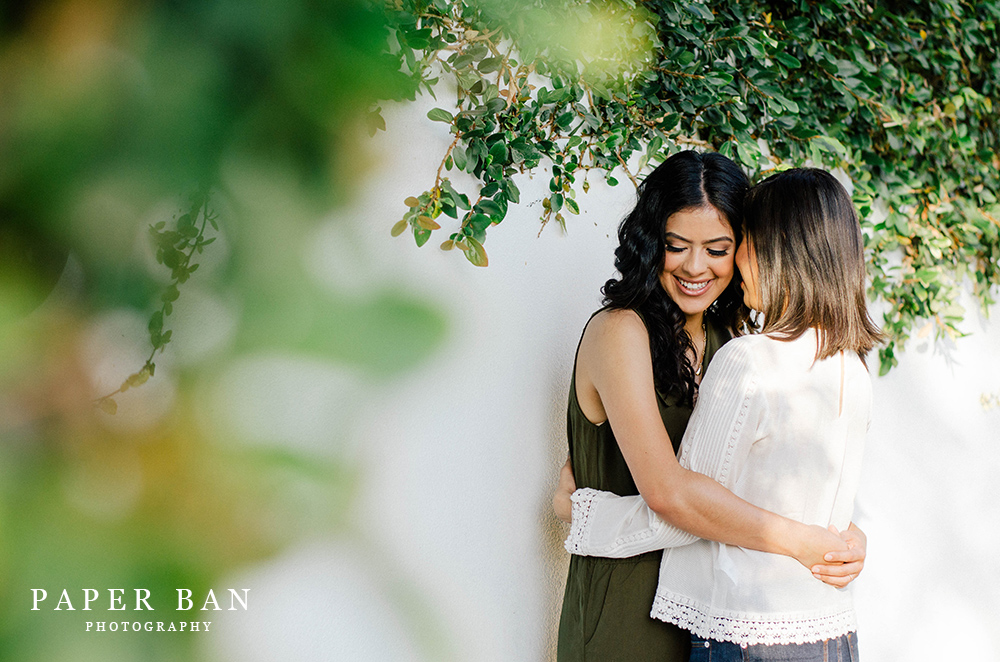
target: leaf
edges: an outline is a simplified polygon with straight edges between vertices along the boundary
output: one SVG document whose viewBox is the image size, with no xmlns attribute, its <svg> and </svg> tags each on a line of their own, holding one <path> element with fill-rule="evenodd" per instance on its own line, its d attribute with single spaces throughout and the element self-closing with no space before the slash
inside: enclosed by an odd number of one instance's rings
<svg viewBox="0 0 1000 662">
<path fill-rule="evenodd" d="M 480 73 L 487 74 L 495 72 L 499 70 L 502 63 L 502 58 L 496 57 L 486 58 L 480 61 L 477 67 Z"/>
<path fill-rule="evenodd" d="M 448 251 L 452 250 L 455 246 L 455 240 L 449 239 L 445 241 L 440 245 L 441 250 Z"/>
<path fill-rule="evenodd" d="M 148 325 L 148 329 L 150 333 L 158 334 L 162 331 L 163 323 L 163 314 L 160 310 L 153 313 L 153 314 Z"/>
<path fill-rule="evenodd" d="M 466 240 L 468 247 L 464 252 L 468 260 L 475 266 L 484 267 L 488 266 L 488 258 L 486 252 L 481 243 L 472 237 L 467 237 Z"/>
<path fill-rule="evenodd" d="M 733 76 L 724 72 L 712 72 L 706 76 L 706 82 L 713 85 L 720 86 L 725 85 L 733 81 Z"/>
<path fill-rule="evenodd" d="M 685 5 L 687 9 L 701 18 L 706 21 L 714 21 L 715 17 L 711 10 L 699 2 L 694 2 Z"/>
<path fill-rule="evenodd" d="M 369 135 L 369 136 L 373 136 L 379 131 L 385 131 L 386 127 L 385 118 L 381 115 L 380 108 L 372 112 L 367 113 L 365 117 L 366 125 Z"/>
<path fill-rule="evenodd" d="M 452 157 L 456 166 L 460 170 L 466 170 L 468 162 L 466 151 L 462 145 L 457 145 L 452 151 Z"/>
<path fill-rule="evenodd" d="M 452 123 L 454 119 L 451 113 L 441 108 L 434 108 L 427 112 L 427 116 L 430 120 L 448 123 Z"/>
<path fill-rule="evenodd" d="M 171 247 L 163 251 L 163 258 L 161 262 L 163 265 L 172 270 L 178 267 L 183 256 L 179 251 Z"/>
<path fill-rule="evenodd" d="M 419 200 L 415 197 L 411 196 L 404 199 L 404 205 L 411 208 L 419 207 Z"/>
<path fill-rule="evenodd" d="M 787 67 L 791 69 L 796 69 L 801 67 L 801 62 L 795 57 L 783 51 L 775 52 L 775 58 Z"/>
<path fill-rule="evenodd" d="M 466 224 L 475 232 L 478 233 L 484 232 L 492 223 L 492 219 L 488 215 L 480 213 L 475 213 L 470 216 Z"/>
<path fill-rule="evenodd" d="M 554 193 L 550 198 L 550 208 L 552 211 L 557 212 L 561 210 L 563 205 L 564 200 L 564 196 L 560 193 Z"/>
<path fill-rule="evenodd" d="M 98 400 L 98 405 L 101 410 L 106 413 L 110 415 L 115 415 L 117 411 L 117 404 L 114 399 L 109 397 L 105 397 Z"/>
<path fill-rule="evenodd" d="M 821 149 L 825 151 L 837 154 L 841 156 L 846 156 L 847 152 L 843 144 L 834 137 L 821 135 L 815 137 L 811 142 L 817 145 Z"/>
<path fill-rule="evenodd" d="M 504 213 L 499 204 L 491 200 L 483 200 L 476 204 L 476 209 L 481 212 L 490 216 L 492 220 L 498 222 L 503 219 Z"/>
<path fill-rule="evenodd" d="M 741 163 L 747 166 L 756 166 L 756 159 L 750 151 L 741 143 L 737 142 L 736 145 L 737 154 Z"/>
<path fill-rule="evenodd" d="M 856 74 L 860 73 L 860 68 L 853 62 L 841 59 L 836 61 L 837 73 L 840 77 L 844 78 L 856 75 Z"/>
<path fill-rule="evenodd" d="M 391 237 L 397 237 L 403 233 L 408 226 L 408 222 L 404 219 L 399 221 L 392 227 L 391 232 Z"/>
<path fill-rule="evenodd" d="M 508 152 L 507 145 L 502 141 L 497 141 L 489 148 L 489 153 L 493 158 L 494 162 L 503 163 L 508 160 Z"/>
<path fill-rule="evenodd" d="M 503 98 L 498 97 L 490 100 L 486 105 L 486 109 L 488 113 L 492 115 L 497 113 L 506 107 L 507 103 Z"/>
<path fill-rule="evenodd" d="M 127 378 L 123 386 L 133 387 L 143 385 L 149 378 L 149 372 L 144 368 L 138 372 L 134 373 Z"/>
<path fill-rule="evenodd" d="M 430 217 L 425 215 L 417 216 L 416 225 L 424 229 L 429 230 L 435 230 L 440 229 L 440 225 Z"/>
<path fill-rule="evenodd" d="M 669 113 L 663 116 L 663 120 L 660 124 L 661 129 L 665 131 L 672 131 L 679 123 L 682 116 L 678 113 Z"/>
</svg>

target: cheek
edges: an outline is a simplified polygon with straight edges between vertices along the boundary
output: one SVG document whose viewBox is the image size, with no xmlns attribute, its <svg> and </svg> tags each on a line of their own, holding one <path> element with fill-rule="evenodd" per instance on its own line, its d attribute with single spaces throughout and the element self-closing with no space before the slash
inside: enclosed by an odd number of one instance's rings
<svg viewBox="0 0 1000 662">
<path fill-rule="evenodd" d="M 734 275 L 736 267 L 735 261 L 732 257 L 728 257 L 725 259 L 721 260 L 715 269 L 716 276 L 721 280 L 724 280 L 726 285 L 731 281 Z"/>
<path fill-rule="evenodd" d="M 744 273 L 746 263 L 746 259 L 745 248 L 741 246 L 741 247 L 736 253 L 735 258 L 735 262 L 734 266 L 742 272 L 740 273 Z"/>
<path fill-rule="evenodd" d="M 662 274 L 669 274 L 680 267 L 683 261 L 677 254 L 667 252 L 665 255 L 662 270 Z"/>
</svg>

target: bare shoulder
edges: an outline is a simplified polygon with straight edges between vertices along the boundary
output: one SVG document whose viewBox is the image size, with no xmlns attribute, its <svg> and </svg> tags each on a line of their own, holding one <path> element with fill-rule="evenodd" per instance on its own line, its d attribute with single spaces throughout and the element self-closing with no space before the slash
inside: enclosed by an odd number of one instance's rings
<svg viewBox="0 0 1000 662">
<path fill-rule="evenodd" d="M 603 420 L 611 420 L 617 434 L 631 425 L 639 425 L 642 421 L 654 428 L 663 429 L 656 402 L 649 337 L 642 319 L 634 310 L 604 310 L 593 317 L 584 335 L 577 363 L 577 393 L 581 408 L 589 420 L 596 423 Z"/>
<path fill-rule="evenodd" d="M 580 350 L 580 362 L 586 371 L 590 366 L 619 364 L 624 361 L 649 362 L 649 336 L 643 321 L 635 311 L 627 309 L 602 310 L 591 320 L 584 334 Z"/>
<path fill-rule="evenodd" d="M 594 316 L 587 328 L 585 335 L 585 342 L 589 335 L 591 342 L 602 346 L 636 342 L 648 343 L 648 333 L 642 320 L 634 310 L 628 309 L 605 309 Z"/>
</svg>

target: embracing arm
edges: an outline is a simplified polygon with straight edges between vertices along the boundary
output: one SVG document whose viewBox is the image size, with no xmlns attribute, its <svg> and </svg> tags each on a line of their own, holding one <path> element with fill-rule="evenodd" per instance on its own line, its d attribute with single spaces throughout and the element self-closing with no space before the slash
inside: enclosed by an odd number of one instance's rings
<svg viewBox="0 0 1000 662">
<path fill-rule="evenodd" d="M 577 499 L 578 510 L 586 508 L 592 533 L 598 533 L 591 549 L 579 545 L 575 552 L 609 556 L 627 556 L 651 549 L 691 542 L 678 529 L 697 536 L 733 545 L 790 556 L 809 567 L 822 562 L 827 552 L 848 549 L 839 537 L 819 526 L 811 526 L 765 511 L 737 497 L 711 477 L 680 467 L 661 419 L 656 403 L 648 336 L 642 321 L 632 311 L 609 311 L 594 318 L 584 337 L 578 364 L 584 379 L 595 388 L 641 496 L 604 499 L 588 491 L 582 496 L 591 500 Z"/>
</svg>

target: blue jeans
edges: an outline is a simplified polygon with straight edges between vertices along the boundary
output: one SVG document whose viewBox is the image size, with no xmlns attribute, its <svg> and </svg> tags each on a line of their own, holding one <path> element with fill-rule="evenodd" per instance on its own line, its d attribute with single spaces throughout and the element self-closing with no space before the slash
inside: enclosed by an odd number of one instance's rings
<svg viewBox="0 0 1000 662">
<path fill-rule="evenodd" d="M 837 638 L 803 644 L 767 645 L 760 644 L 743 647 L 736 643 L 704 639 L 695 635 L 691 636 L 692 648 L 689 662 L 858 662 L 857 633 L 851 632 Z"/>
</svg>

